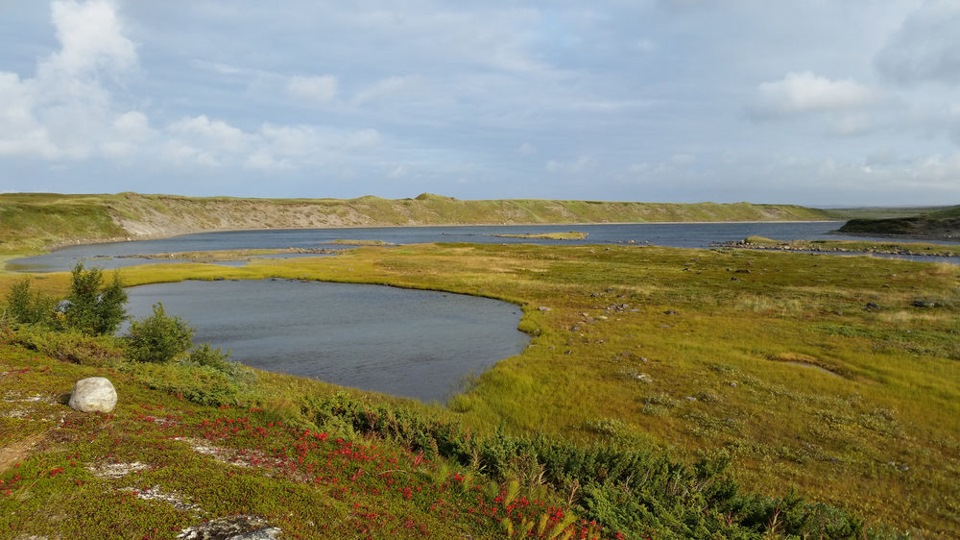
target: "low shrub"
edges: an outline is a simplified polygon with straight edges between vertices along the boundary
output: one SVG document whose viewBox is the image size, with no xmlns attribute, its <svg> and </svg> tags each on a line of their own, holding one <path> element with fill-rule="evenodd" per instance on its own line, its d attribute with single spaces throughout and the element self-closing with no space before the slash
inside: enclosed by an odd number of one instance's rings
<svg viewBox="0 0 960 540">
<path fill-rule="evenodd" d="M 210 345 L 205 343 L 196 346 L 190 353 L 184 363 L 211 368 L 229 375 L 234 373 L 239 364 L 229 361 L 230 354 L 223 352 L 221 348 L 214 348 Z"/>
<path fill-rule="evenodd" d="M 128 334 L 123 338 L 128 358 L 136 362 L 165 363 L 171 361 L 187 352 L 192 345 L 193 329 L 189 327 L 183 319 L 177 316 L 167 316 L 161 302 L 153 306 L 153 315 L 131 322 Z"/>
<path fill-rule="evenodd" d="M 597 521 L 614 530 L 631 531 L 625 538 L 665 537 L 706 538 L 759 538 L 768 534 L 826 538 L 860 538 L 864 533 L 864 522 L 832 506 L 808 503 L 794 494 L 781 499 L 752 494 L 741 494 L 738 485 L 727 472 L 729 458 L 723 453 L 692 464 L 680 463 L 654 447 L 626 449 L 600 445 L 581 447 L 567 441 L 539 436 L 531 438 L 509 436 L 501 430 L 489 437 L 475 437 L 454 422 L 400 406 L 366 403 L 339 392 L 331 397 L 305 397 L 303 411 L 319 426 L 332 426 L 360 434 L 380 436 L 401 443 L 430 459 L 440 456 L 482 472 L 499 481 L 519 479 L 529 486 L 547 484 L 559 493 L 569 493 L 569 500 L 584 519 Z"/>
<path fill-rule="evenodd" d="M 246 383 L 212 367 L 181 364 L 182 363 L 147 363 L 129 363 L 120 367 L 122 371 L 128 372 L 148 388 L 163 391 L 196 404 L 215 407 L 239 405 L 249 401 L 251 389 Z"/>
<path fill-rule="evenodd" d="M 39 291 L 35 292 L 31 291 L 31 278 L 25 277 L 17 282 L 8 290 L 6 298 L 7 306 L 5 313 L 4 320 L 9 320 L 12 324 L 38 325 L 50 328 L 58 328 L 62 326 L 62 321 L 56 315 L 57 300 L 52 296 Z"/>
<path fill-rule="evenodd" d="M 123 351 L 114 338 L 107 336 L 90 336 L 74 330 L 66 331 L 54 331 L 41 324 L 35 325 L 21 325 L 17 327 L 8 334 L 8 340 L 13 344 L 18 344 L 29 350 L 35 351 L 59 360 L 78 364 L 96 366 L 105 366 L 120 361 L 123 356 Z"/>
</svg>

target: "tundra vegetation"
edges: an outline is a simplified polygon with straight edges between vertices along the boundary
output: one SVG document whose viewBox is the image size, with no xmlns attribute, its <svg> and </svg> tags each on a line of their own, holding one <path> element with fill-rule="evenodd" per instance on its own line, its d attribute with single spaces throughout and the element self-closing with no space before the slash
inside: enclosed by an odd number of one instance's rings
<svg viewBox="0 0 960 540">
<path fill-rule="evenodd" d="M 306 279 L 381 284 L 480 295 L 517 303 L 525 309 L 520 328 L 534 336 L 528 349 L 475 378 L 445 405 L 420 403 L 246 368 L 206 345 L 174 354 L 169 360 L 139 362 L 125 338 L 69 332 L 7 315 L 0 346 L 0 530 L 9 535 L 172 537 L 202 523 L 250 515 L 295 537 L 773 538 L 954 537 L 960 533 L 960 273 L 957 265 L 765 251 L 676 249 L 642 246 L 570 246 L 431 244 L 351 249 L 333 257 L 252 260 L 242 268 L 193 263 L 133 267 L 120 270 L 117 279 L 126 285 L 194 279 Z M 77 378 L 101 374 L 112 378 L 122 398 L 113 414 L 82 415 L 59 403 Z M 25 297 L 22 277 L 0 274 L 8 302 L 70 295 L 72 274 L 31 276 Z"/>
<path fill-rule="evenodd" d="M 884 217 L 865 216 L 852 219 L 842 226 L 840 231 L 846 233 L 868 235 L 882 235 L 912 237 L 944 238 L 955 239 L 960 238 L 960 206 L 956 206 L 923 211 L 919 211 L 913 215 Z"/>
</svg>

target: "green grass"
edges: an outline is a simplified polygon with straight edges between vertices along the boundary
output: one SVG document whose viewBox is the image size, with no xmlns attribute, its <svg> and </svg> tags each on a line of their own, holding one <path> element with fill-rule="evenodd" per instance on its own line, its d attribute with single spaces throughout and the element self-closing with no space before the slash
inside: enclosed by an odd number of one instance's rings
<svg viewBox="0 0 960 540">
<path fill-rule="evenodd" d="M 857 208 L 850 208 L 828 209 L 824 210 L 827 214 L 839 220 L 862 219 L 884 219 L 913 217 L 928 213 L 948 209 L 951 207 L 861 207 Z"/>
<path fill-rule="evenodd" d="M 909 216 L 903 216 L 880 219 L 874 218 L 864 218 L 852 219 L 840 228 L 840 232 L 865 235 L 876 234 L 938 238 L 957 238 L 960 234 L 960 206 L 930 209 L 924 212 Z"/>
<path fill-rule="evenodd" d="M 920 530 L 957 531 L 960 377 L 957 373 L 960 293 L 956 266 L 773 253 L 730 253 L 652 248 L 588 247 L 564 248 L 445 245 L 357 251 L 330 260 L 289 263 L 291 272 L 328 279 L 385 283 L 488 295 L 524 303 L 526 314 L 522 325 L 537 335 L 525 354 L 503 362 L 479 378 L 475 387 L 455 402 L 467 424 L 483 430 L 500 424 L 513 433 L 551 433 L 586 444 L 604 439 L 592 426 L 612 420 L 622 423 L 626 439 L 651 437 L 683 454 L 721 447 L 732 451 L 738 475 L 752 488 L 775 493 L 790 485 L 815 498 L 846 507 L 883 522 Z M 833 374 L 771 359 L 798 354 L 829 367 Z M 936 308 L 916 308 L 912 303 L 920 297 L 937 299 Z M 267 269 L 256 264 L 246 271 L 257 273 Z M 656 415 L 643 412 L 652 402 Z M 880 311 L 864 309 L 872 301 Z M 643 373 L 652 383 L 637 381 Z"/>
<path fill-rule="evenodd" d="M 0 253 L 14 253 L 34 251 L 65 243 L 74 238 L 90 241 L 101 241 L 126 237 L 127 233 L 113 221 L 108 208 L 99 201 L 84 197 L 68 198 L 50 195 L 2 194 L 0 198 Z"/>
<path fill-rule="evenodd" d="M 504 448 L 539 456 L 532 464 L 516 459 L 510 473 L 531 491 L 540 466 L 551 463 L 550 445 L 530 442 L 537 435 L 587 451 L 596 446 L 668 457 L 691 468 L 701 456 L 730 457 L 731 471 L 744 490 L 765 493 L 781 501 L 767 510 L 787 509 L 792 490 L 809 500 L 831 504 L 863 517 L 871 527 L 887 527 L 925 537 L 954 537 L 960 532 L 960 322 L 960 268 L 953 265 L 759 251 L 693 250 L 646 247 L 439 244 L 357 249 L 332 257 L 286 260 L 254 260 L 240 269 L 202 264 L 143 266 L 121 271 L 126 284 L 192 279 L 280 277 L 383 284 L 483 295 L 523 305 L 522 328 L 533 336 L 530 348 L 476 378 L 469 391 L 452 399 L 449 410 L 436 410 L 391 398 L 352 392 L 360 410 L 323 401 L 337 390 L 319 383 L 261 373 L 254 388 L 240 387 L 223 401 L 245 403 L 254 398 L 265 413 L 322 430 L 318 417 L 363 440 L 364 410 L 376 411 L 383 403 L 406 407 L 460 426 L 476 440 L 500 441 L 490 457 L 511 455 Z M 615 523 L 633 523 L 612 509 L 631 507 L 636 498 L 620 498 L 615 487 L 574 489 L 557 479 L 544 494 Z M 117 375 L 137 402 L 171 404 L 170 395 L 190 381 L 173 374 L 122 371 Z M 31 366 L 19 388 L 64 387 L 86 366 L 52 364 L 47 371 L 34 371 L 28 353 L 5 349 L 6 373 Z M 344 525 L 353 523 L 326 494 L 300 494 L 303 487 L 281 484 Z M 646 521 L 653 531 L 681 531 L 664 520 L 700 503 L 679 499 L 654 503 L 672 509 Z M 430 521 L 427 503 L 418 510 L 397 505 L 443 537 L 466 523 Z M 177 451 L 161 469 L 171 479 L 175 460 L 196 467 L 217 467 L 168 442 Z M 481 473 L 464 467 L 470 460 L 451 451 L 439 456 L 437 469 Z M 240 498 L 239 507 L 280 520 L 278 510 Z M 33 475 L 60 464 L 42 452 L 31 458 Z M 54 274 L 36 282 L 51 291 L 63 291 L 66 278 Z M 470 533 L 478 536 L 503 534 L 498 523 L 482 522 Z M 229 493 L 242 492 L 223 468 L 215 483 Z M 158 443 L 132 438 L 122 459 L 141 459 L 133 450 Z M 44 429 L 16 419 L 17 440 Z M 130 416 L 114 433 L 136 433 L 136 420 Z M 430 424 L 411 420 L 414 433 L 436 433 Z M 209 421 L 210 410 L 187 403 L 182 406 Z M 767 512 L 765 526 L 749 534 L 770 533 L 772 513 Z M 170 483 L 177 492 L 198 493 L 196 487 Z M 742 528 L 749 518 L 743 509 L 733 512 Z M 707 506 L 692 514 L 701 516 L 722 510 Z M 339 420 L 316 411 L 340 410 Z M 53 488 L 36 499 L 51 500 Z M 39 531 L 21 522 L 23 533 Z M 495 474 L 487 480 L 508 482 Z M 637 507 L 628 516 L 643 515 Z"/>
<path fill-rule="evenodd" d="M 926 214 L 929 218 L 937 219 L 960 218 L 960 205 L 951 207 L 937 210 L 930 212 Z"/>
</svg>

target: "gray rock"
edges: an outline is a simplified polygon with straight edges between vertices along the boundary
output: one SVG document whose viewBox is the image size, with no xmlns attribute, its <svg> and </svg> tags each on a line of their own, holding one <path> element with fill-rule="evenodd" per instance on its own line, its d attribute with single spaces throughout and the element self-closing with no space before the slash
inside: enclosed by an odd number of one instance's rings
<svg viewBox="0 0 960 540">
<path fill-rule="evenodd" d="M 215 519 L 195 527 L 183 530 L 176 538 L 184 540 L 276 540 L 282 536 L 282 530 L 269 525 L 266 520 L 258 516 L 239 515 L 230 517 Z"/>
<path fill-rule="evenodd" d="M 267 527 L 262 529 L 257 530 L 244 534 L 230 537 L 228 540 L 277 540 L 283 531 L 277 527 Z"/>
<path fill-rule="evenodd" d="M 108 413 L 113 410 L 117 402 L 117 394 L 115 388 L 108 379 L 101 377 L 92 377 L 77 381 L 68 403 L 71 408 L 81 412 L 103 412 Z"/>
</svg>

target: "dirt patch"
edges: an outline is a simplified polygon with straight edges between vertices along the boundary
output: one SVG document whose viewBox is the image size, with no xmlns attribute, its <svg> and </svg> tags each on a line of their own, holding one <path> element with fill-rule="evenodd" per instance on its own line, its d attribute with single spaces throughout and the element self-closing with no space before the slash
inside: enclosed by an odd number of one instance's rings
<svg viewBox="0 0 960 540">
<path fill-rule="evenodd" d="M 844 374 L 838 369 L 830 365 L 818 358 L 805 354 L 788 352 L 770 356 L 769 360 L 790 365 L 803 367 L 813 369 L 832 376 L 846 378 Z"/>
<path fill-rule="evenodd" d="M 0 472 L 3 472 L 21 462 L 28 457 L 33 449 L 44 437 L 46 433 L 37 433 L 28 436 L 20 440 L 8 444 L 0 449 Z"/>
</svg>

